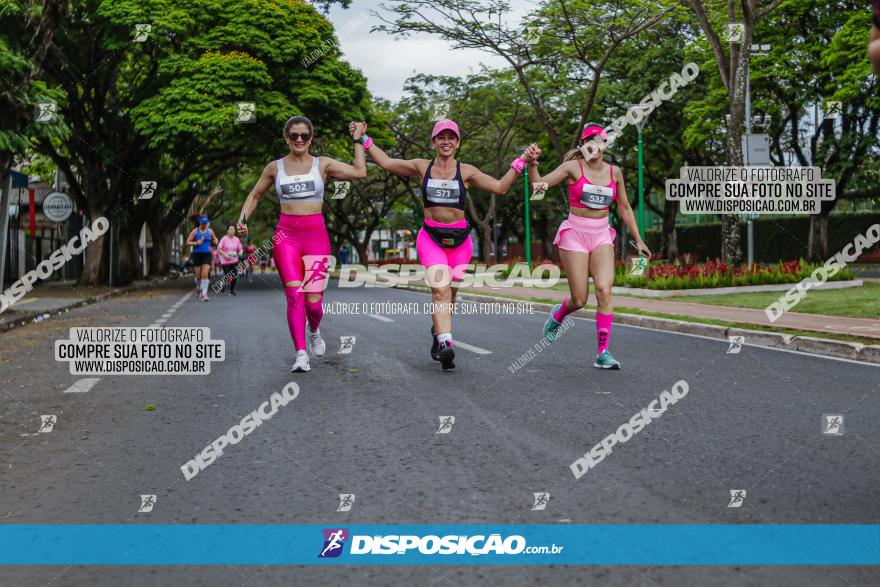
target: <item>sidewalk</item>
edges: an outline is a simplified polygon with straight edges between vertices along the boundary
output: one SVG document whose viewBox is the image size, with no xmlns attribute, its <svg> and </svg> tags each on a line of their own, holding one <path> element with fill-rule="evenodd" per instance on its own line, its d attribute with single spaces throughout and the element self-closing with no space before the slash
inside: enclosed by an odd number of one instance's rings
<svg viewBox="0 0 880 587">
<path fill-rule="evenodd" d="M 42 282 L 20 300 L 0 314 L 0 333 L 33 321 L 40 321 L 46 317 L 58 314 L 70 309 L 129 292 L 151 287 L 166 280 L 166 277 L 149 280 L 138 280 L 126 286 L 112 288 L 107 286 L 91 287 L 78 286 L 74 281 L 58 281 Z"/>
<path fill-rule="evenodd" d="M 763 310 L 671 301 L 617 295 L 613 297 L 615 306 L 686 317 L 720 320 L 720 321 L 803 330 L 880 339 L 880 320 L 800 313 L 789 311 L 775 322 L 771 324 Z M 490 295 L 509 296 L 550 299 L 561 301 L 569 293 L 549 288 L 507 287 L 506 288 L 468 287 L 460 290 Z M 596 302 L 595 296 L 591 291 L 588 304 L 595 306 Z"/>
</svg>

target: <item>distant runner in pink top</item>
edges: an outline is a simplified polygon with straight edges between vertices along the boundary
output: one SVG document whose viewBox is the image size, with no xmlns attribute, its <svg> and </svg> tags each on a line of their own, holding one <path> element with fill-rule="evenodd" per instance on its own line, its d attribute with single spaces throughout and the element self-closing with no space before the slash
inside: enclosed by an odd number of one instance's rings
<svg viewBox="0 0 880 587">
<path fill-rule="evenodd" d="M 224 284 L 224 288 L 228 285 L 230 294 L 235 296 L 236 272 L 236 267 L 243 250 L 242 244 L 239 238 L 235 235 L 236 225 L 228 225 L 226 233 L 219 242 L 217 249 L 224 274 L 223 280 Z"/>
<path fill-rule="evenodd" d="M 620 369 L 620 364 L 608 351 L 613 318 L 613 312 L 611 292 L 614 279 L 614 255 L 613 242 L 617 233 L 609 224 L 610 206 L 615 203 L 621 218 L 632 235 L 638 252 L 650 259 L 651 252 L 643 241 L 627 196 L 621 169 L 604 161 L 604 154 L 609 138 L 604 128 L 597 123 L 587 123 L 582 130 L 579 147 L 568 152 L 563 161 L 555 170 L 543 177 L 539 174 L 537 163 L 530 163 L 529 176 L 535 183 L 544 183 L 546 190 L 564 181 L 568 185 L 569 215 L 561 224 L 553 244 L 558 246 L 570 289 L 570 296 L 554 306 L 544 326 L 544 335 L 548 342 L 555 342 L 557 333 L 566 315 L 582 308 L 587 302 L 590 276 L 593 280 L 597 301 L 596 321 L 597 339 L 597 354 L 594 367 L 605 369 Z"/>
</svg>

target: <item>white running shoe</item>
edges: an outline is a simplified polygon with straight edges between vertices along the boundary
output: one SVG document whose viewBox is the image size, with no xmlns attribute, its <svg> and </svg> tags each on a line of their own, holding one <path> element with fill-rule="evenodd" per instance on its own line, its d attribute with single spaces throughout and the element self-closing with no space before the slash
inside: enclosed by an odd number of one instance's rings
<svg viewBox="0 0 880 587">
<path fill-rule="evenodd" d="M 324 355 L 326 351 L 326 346 L 325 342 L 321 336 L 319 328 L 313 333 L 309 331 L 309 338 L 310 346 L 311 350 L 314 355 L 319 357 Z"/>
<path fill-rule="evenodd" d="M 306 372 L 310 371 L 310 368 L 308 354 L 303 350 L 297 352 L 296 359 L 291 369 L 291 372 Z"/>
</svg>

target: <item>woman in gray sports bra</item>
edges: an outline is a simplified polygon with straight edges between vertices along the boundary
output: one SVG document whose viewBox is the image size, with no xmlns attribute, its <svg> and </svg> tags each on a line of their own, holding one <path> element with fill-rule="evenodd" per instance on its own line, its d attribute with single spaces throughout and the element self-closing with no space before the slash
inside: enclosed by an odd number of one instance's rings
<svg viewBox="0 0 880 587">
<path fill-rule="evenodd" d="M 287 303 L 287 321 L 297 355 L 291 372 L 310 371 L 309 358 L 305 348 L 305 328 L 308 321 L 310 347 L 314 356 L 322 356 L 327 348 L 318 328 L 322 317 L 322 292 L 326 288 L 331 248 L 322 212 L 326 181 L 329 176 L 342 180 L 362 178 L 366 176 L 366 164 L 363 144 L 355 143 L 355 159 L 352 165 L 312 153 L 311 148 L 315 141 L 313 124 L 305 116 L 296 116 L 289 119 L 284 126 L 283 135 L 290 152 L 284 157 L 268 164 L 243 205 L 237 227 L 239 234 L 246 236 L 248 232 L 246 222 L 267 190 L 274 184 L 281 206 L 281 211 L 274 239 L 273 257 L 283 284 Z"/>
</svg>

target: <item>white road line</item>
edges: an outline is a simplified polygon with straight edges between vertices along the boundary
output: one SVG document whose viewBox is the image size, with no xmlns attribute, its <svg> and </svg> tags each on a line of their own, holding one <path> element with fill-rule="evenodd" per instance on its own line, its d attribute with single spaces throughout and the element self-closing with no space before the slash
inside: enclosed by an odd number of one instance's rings
<svg viewBox="0 0 880 587">
<path fill-rule="evenodd" d="M 156 320 L 155 324 L 162 324 L 166 322 L 167 322 L 167 318 L 161 318 Z"/>
<path fill-rule="evenodd" d="M 472 352 L 481 355 L 492 354 L 492 351 L 464 343 L 458 340 L 453 340 L 453 348 L 461 348 Z"/>
<path fill-rule="evenodd" d="M 743 344 L 742 346 L 760 350 L 780 352 L 795 354 L 814 359 L 835 361 L 870 367 L 880 367 L 880 364 L 826 355 L 819 355 L 802 351 L 751 344 Z M 634 325 L 620 324 L 616 324 L 615 328 L 631 328 L 649 331 L 657 333 L 699 338 L 719 343 L 723 345 L 729 345 L 729 341 L 709 336 L 662 330 Z M 594 322 L 594 319 L 571 316 L 573 319 Z"/>
<path fill-rule="evenodd" d="M 84 378 L 77 380 L 74 384 L 64 391 L 64 393 L 85 393 L 89 391 L 101 378 Z"/>
<path fill-rule="evenodd" d="M 173 312 L 168 312 L 164 314 L 163 313 L 162 318 L 166 319 L 170 318 L 173 314 Z"/>
<path fill-rule="evenodd" d="M 373 314 L 367 314 L 367 316 L 385 322 L 394 322 L 394 320 L 381 315 Z"/>
</svg>

